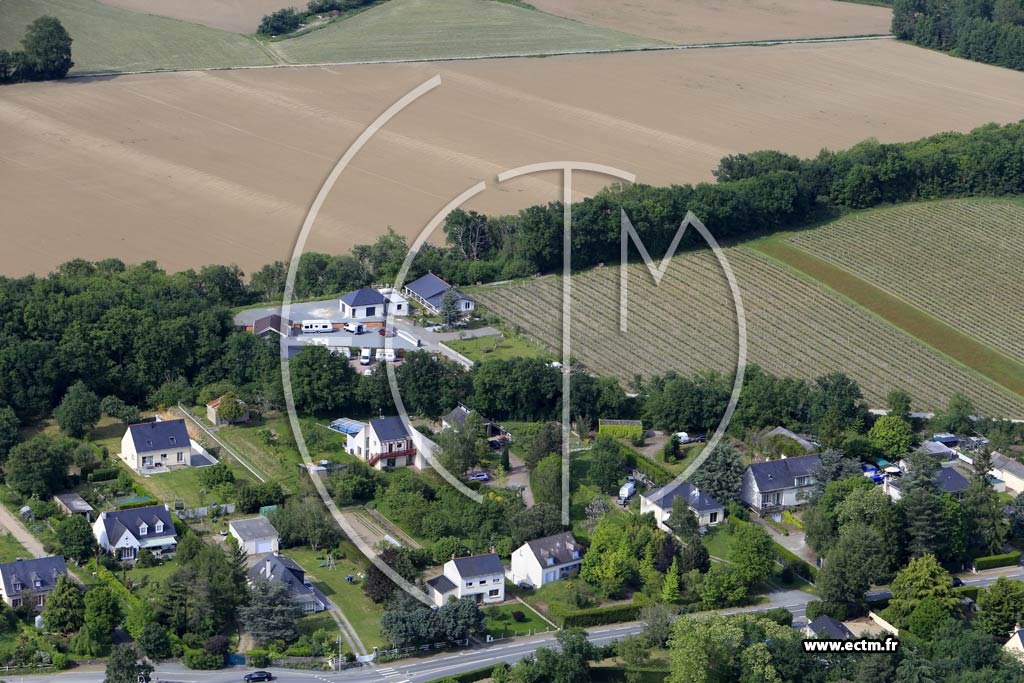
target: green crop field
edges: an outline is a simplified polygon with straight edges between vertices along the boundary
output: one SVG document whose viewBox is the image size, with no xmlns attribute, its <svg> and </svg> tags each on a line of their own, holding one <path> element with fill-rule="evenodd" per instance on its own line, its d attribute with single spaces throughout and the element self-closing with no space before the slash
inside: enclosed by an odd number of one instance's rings
<svg viewBox="0 0 1024 683">
<path fill-rule="evenodd" d="M 514 5 L 486 0 L 392 0 L 354 16 L 301 36 L 273 43 L 274 48 L 290 63 L 307 63 L 490 56 L 540 52 L 609 49 L 658 45 L 659 41 L 592 26 Z"/>
<path fill-rule="evenodd" d="M 795 234 L 786 241 L 837 266 L 906 301 L 998 351 L 1024 362 L 1024 277 L 1020 277 L 1024 248 L 1020 233 L 1024 228 L 1024 206 L 1006 201 L 958 200 L 904 206 L 856 214 L 815 230 Z"/>
<path fill-rule="evenodd" d="M 169 69 L 181 69 L 272 64 L 273 60 L 252 39 L 242 35 L 176 20 L 110 7 L 91 0 L 0 0 L 0 49 L 18 49 L 26 26 L 40 16 L 47 15 L 57 16 L 73 38 L 72 55 L 75 64 L 72 73 Z"/>
<path fill-rule="evenodd" d="M 881 405 L 886 392 L 898 386 L 910 392 L 918 409 L 942 408 L 954 392 L 961 391 L 971 397 L 982 412 L 999 416 L 1024 417 L 1024 400 L 960 364 L 823 285 L 745 246 L 725 250 L 738 281 L 747 317 L 748 361 L 777 374 L 812 379 L 832 370 L 844 370 L 859 382 L 870 404 Z M 629 380 L 635 374 L 649 375 L 674 370 L 687 375 L 711 369 L 727 372 L 735 368 L 737 352 L 736 315 L 725 279 L 712 253 L 696 252 L 674 257 L 661 284 L 657 289 L 643 264 L 631 266 L 628 307 L 629 330 L 619 333 L 619 272 L 617 268 L 596 269 L 573 277 L 573 356 L 595 371 Z M 559 349 L 561 344 L 561 278 L 550 276 L 505 285 L 477 288 L 477 299 L 546 348 Z"/>
</svg>

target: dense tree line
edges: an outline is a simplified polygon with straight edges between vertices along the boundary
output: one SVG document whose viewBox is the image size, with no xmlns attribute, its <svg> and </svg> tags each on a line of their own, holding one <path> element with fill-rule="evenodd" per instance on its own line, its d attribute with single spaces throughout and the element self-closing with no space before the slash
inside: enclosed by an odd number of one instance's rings
<svg viewBox="0 0 1024 683">
<path fill-rule="evenodd" d="M 0 50 L 0 84 L 58 79 L 63 79 L 74 64 L 71 58 L 71 49 L 72 39 L 58 19 L 52 16 L 44 15 L 32 22 L 26 29 L 25 35 L 22 40 L 22 49 L 17 51 Z"/>
<path fill-rule="evenodd" d="M 300 28 L 304 21 L 316 15 L 334 12 L 347 12 L 376 4 L 379 0 L 310 0 L 305 11 L 300 11 L 293 7 L 288 7 L 263 16 L 256 33 L 272 36 L 284 35 L 295 31 Z"/>
<path fill-rule="evenodd" d="M 898 37 L 923 47 L 948 51 L 965 58 L 1024 71 L 1024 3 L 1018 0 L 894 0 L 892 31 Z"/>
</svg>

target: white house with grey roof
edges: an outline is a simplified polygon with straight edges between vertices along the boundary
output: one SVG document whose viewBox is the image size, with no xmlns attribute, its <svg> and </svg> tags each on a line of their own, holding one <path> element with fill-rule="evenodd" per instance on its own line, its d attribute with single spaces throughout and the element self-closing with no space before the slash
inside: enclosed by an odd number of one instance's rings
<svg viewBox="0 0 1024 683">
<path fill-rule="evenodd" d="M 428 273 L 404 286 L 404 292 L 405 296 L 421 305 L 430 315 L 437 315 L 440 311 L 444 295 L 447 291 L 452 291 L 456 298 L 460 314 L 465 315 L 475 310 L 475 299 L 461 292 L 442 279 L 431 273 Z"/>
<path fill-rule="evenodd" d="M 581 565 L 584 550 L 569 531 L 554 535 L 529 541 L 513 551 L 509 576 L 514 584 L 538 588 L 543 585 L 575 576 Z"/>
<path fill-rule="evenodd" d="M 146 549 L 158 556 L 173 554 L 176 548 L 176 533 L 172 517 L 167 505 L 155 505 L 133 509 L 102 512 L 93 524 L 94 535 L 100 548 L 113 555 L 120 561 L 134 563 L 140 550 Z"/>
<path fill-rule="evenodd" d="M 349 454 L 357 456 L 369 465 L 379 470 L 401 467 L 414 467 L 422 470 L 425 466 L 425 459 L 415 444 L 414 437 L 407 428 L 401 416 L 389 416 L 370 420 L 368 424 L 356 423 L 359 427 L 357 431 L 347 434 L 346 450 Z"/>
<path fill-rule="evenodd" d="M 137 472 L 146 473 L 157 471 L 166 471 L 170 468 L 191 466 L 194 452 L 184 419 L 175 419 L 140 423 L 129 426 L 122 439 L 120 457 L 130 467 Z"/>
<path fill-rule="evenodd" d="M 398 316 L 408 316 L 408 300 L 401 294 L 390 288 L 375 289 L 369 288 L 362 288 L 346 293 L 340 300 L 340 315 L 342 319 L 354 321 L 379 320 L 391 314 Z"/>
<path fill-rule="evenodd" d="M 279 534 L 269 520 L 263 516 L 229 521 L 229 532 L 238 542 L 240 547 L 251 557 L 271 553 L 276 553 L 279 549 Z"/>
<path fill-rule="evenodd" d="M 780 459 L 750 464 L 743 473 L 741 492 L 741 500 L 749 507 L 760 515 L 780 514 L 783 510 L 805 503 L 810 492 L 810 488 L 814 483 L 814 475 L 821 463 L 819 455 L 809 455 L 797 457 L 784 457 Z"/>
<path fill-rule="evenodd" d="M 1024 491 L 1024 464 L 1016 460 L 1006 456 L 998 452 L 991 453 L 991 469 L 990 474 L 1004 482 L 1007 490 L 1014 494 L 1018 494 Z"/>
<path fill-rule="evenodd" d="M 19 559 L 13 562 L 0 564 L 0 596 L 9 607 L 31 606 L 38 610 L 43 610 L 48 594 L 53 591 L 60 576 L 68 575 L 65 558 L 60 555 L 31 559 Z"/>
<path fill-rule="evenodd" d="M 685 499 L 690 511 L 696 516 L 699 526 L 704 527 L 717 525 L 725 519 L 725 506 L 691 482 L 672 483 L 641 495 L 640 502 L 640 514 L 653 513 L 658 527 L 671 534 L 672 530 L 668 525 L 672 510 L 673 502 L 677 497 Z"/>
<path fill-rule="evenodd" d="M 453 599 L 472 598 L 478 603 L 498 603 L 504 601 L 504 583 L 505 577 L 504 568 L 498 555 L 494 553 L 454 558 L 445 563 L 442 575 L 426 581 L 436 606 L 441 606 Z"/>
</svg>

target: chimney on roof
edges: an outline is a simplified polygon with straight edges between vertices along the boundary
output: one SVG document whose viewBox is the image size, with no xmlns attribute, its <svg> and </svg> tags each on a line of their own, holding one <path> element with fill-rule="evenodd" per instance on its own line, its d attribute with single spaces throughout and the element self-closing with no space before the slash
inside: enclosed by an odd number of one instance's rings
<svg viewBox="0 0 1024 683">
<path fill-rule="evenodd" d="M 456 553 L 453 552 L 451 555 L 451 560 L 457 559 L 456 558 Z"/>
<path fill-rule="evenodd" d="M 265 562 L 265 567 L 264 569 L 265 573 L 265 577 L 269 579 L 272 575 L 272 566 L 271 562 L 268 558 Z"/>
</svg>

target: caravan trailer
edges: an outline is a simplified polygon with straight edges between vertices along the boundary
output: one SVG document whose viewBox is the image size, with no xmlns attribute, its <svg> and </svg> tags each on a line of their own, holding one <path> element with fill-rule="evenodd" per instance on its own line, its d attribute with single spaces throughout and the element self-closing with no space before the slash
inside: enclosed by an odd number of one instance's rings
<svg viewBox="0 0 1024 683">
<path fill-rule="evenodd" d="M 333 326 L 330 320 L 316 319 L 318 320 L 305 320 L 301 322 L 301 329 L 302 333 L 328 333 L 333 331 Z"/>
</svg>

